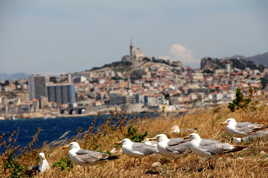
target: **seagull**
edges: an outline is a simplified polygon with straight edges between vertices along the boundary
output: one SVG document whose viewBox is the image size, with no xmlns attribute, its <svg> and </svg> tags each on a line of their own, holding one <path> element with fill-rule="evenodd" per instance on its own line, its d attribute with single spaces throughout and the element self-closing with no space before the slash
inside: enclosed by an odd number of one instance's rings
<svg viewBox="0 0 268 178">
<path fill-rule="evenodd" d="M 190 150 L 187 142 L 186 141 L 185 143 L 183 138 L 173 138 L 169 139 L 166 134 L 159 134 L 152 138 L 150 139 L 155 139 L 159 142 L 157 144 L 157 148 L 159 152 L 159 153 L 165 156 L 173 157 L 177 157 L 182 154 L 187 153 L 189 153 Z"/>
<path fill-rule="evenodd" d="M 45 155 L 42 151 L 40 154 L 39 152 L 39 157 L 40 161 L 38 167 L 38 171 L 42 173 L 43 172 L 44 172 L 49 169 L 50 169 L 49 163 L 48 162 L 45 157 Z"/>
<path fill-rule="evenodd" d="M 72 162 L 73 162 L 79 165 L 85 165 L 87 164 L 92 165 L 98 163 L 102 161 L 109 160 L 113 160 L 119 158 L 116 156 L 111 156 L 105 153 L 98 152 L 89 150 L 81 149 L 79 144 L 76 142 L 71 142 L 71 143 L 63 148 L 68 147 L 69 147 L 69 150 L 68 155 Z"/>
<path fill-rule="evenodd" d="M 37 174 L 38 172 L 41 173 L 42 173 L 48 170 L 49 169 L 50 169 L 49 163 L 48 162 L 45 157 L 45 154 L 42 152 L 41 152 L 38 154 L 39 158 L 40 161 L 39 161 L 38 165 L 34 166 L 32 166 L 28 167 L 28 168 L 25 173 L 29 176 L 32 177 L 32 176 Z"/>
<path fill-rule="evenodd" d="M 235 146 L 227 143 L 223 143 L 216 140 L 208 139 L 202 139 L 197 133 L 193 133 L 188 136 L 189 137 L 184 138 L 185 141 L 189 141 L 189 146 L 192 151 L 200 156 L 205 157 L 211 157 L 215 155 L 223 154 L 232 152 L 236 152 L 241 150 L 245 148 L 246 147 L 240 146 Z M 203 144 L 202 142 L 203 140 Z"/>
<path fill-rule="evenodd" d="M 173 125 L 170 130 L 170 133 L 175 137 L 176 137 L 182 132 L 196 132 L 197 130 L 197 128 L 181 128 L 177 125 Z"/>
<path fill-rule="evenodd" d="M 171 127 L 171 133 L 175 134 L 179 134 L 180 133 L 180 129 L 178 125 L 175 125 Z"/>
<path fill-rule="evenodd" d="M 267 128 L 267 126 L 265 127 L 261 124 L 246 122 L 238 122 L 233 118 L 229 118 L 223 123 L 227 123 L 227 127 L 226 125 L 225 129 L 229 134 L 243 136 L 251 134 L 253 132 Z"/>
<path fill-rule="evenodd" d="M 145 156 L 153 154 L 158 152 L 157 148 L 154 146 L 145 144 L 145 143 L 132 142 L 130 139 L 126 138 L 120 142 L 118 143 L 122 143 L 122 147 L 123 153 L 132 156 L 137 157 L 141 156 Z"/>
<path fill-rule="evenodd" d="M 235 143 L 248 142 L 253 141 L 259 139 L 268 139 L 268 128 L 266 129 L 262 129 L 264 130 L 257 131 L 245 137 L 240 138 L 234 137 L 232 139 Z"/>
</svg>

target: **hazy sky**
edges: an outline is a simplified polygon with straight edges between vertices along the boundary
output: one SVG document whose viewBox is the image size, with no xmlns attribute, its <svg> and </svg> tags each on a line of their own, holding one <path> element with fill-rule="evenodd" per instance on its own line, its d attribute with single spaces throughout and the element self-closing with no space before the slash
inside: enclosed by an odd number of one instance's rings
<svg viewBox="0 0 268 178">
<path fill-rule="evenodd" d="M 180 60 L 189 65 L 198 65 L 200 57 L 209 56 L 220 57 L 238 54 L 249 56 L 268 51 L 268 0 L 137 0 L 133 1 L 125 0 L 0 0 L 0 73 L 5 72 L 51 73 L 80 71 L 114 61 L 120 60 L 122 56 L 128 53 L 128 47 L 130 39 L 134 39 L 134 44 L 142 49 L 146 56 L 171 56 Z"/>
</svg>

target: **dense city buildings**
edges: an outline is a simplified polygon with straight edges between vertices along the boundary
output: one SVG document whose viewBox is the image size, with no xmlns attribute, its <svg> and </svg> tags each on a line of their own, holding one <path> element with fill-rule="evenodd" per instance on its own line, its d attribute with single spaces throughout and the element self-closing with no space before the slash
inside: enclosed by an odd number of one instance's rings
<svg viewBox="0 0 268 178">
<path fill-rule="evenodd" d="M 179 60 L 166 57 L 150 56 L 145 56 L 142 51 L 131 43 L 129 47 L 129 54 L 123 56 L 121 61 L 114 62 L 103 66 L 80 72 L 49 76 L 34 75 L 28 80 L 20 80 L 15 82 L 3 81 L 0 86 L 1 91 L 0 100 L 0 116 L 4 117 L 16 115 L 18 117 L 34 117 L 47 115 L 49 117 L 54 116 L 56 117 L 63 114 L 90 114 L 107 113 L 116 111 L 125 112 L 140 112 L 144 111 L 173 112 L 183 112 L 188 111 L 194 108 L 214 106 L 220 104 L 227 104 L 235 98 L 235 92 L 238 87 L 247 95 L 250 88 L 253 92 L 254 96 L 260 95 L 265 97 L 268 93 L 268 70 L 265 66 L 257 65 L 240 57 L 226 58 L 219 59 L 207 58 L 202 58 L 200 69 L 194 69 L 183 65 Z"/>
<path fill-rule="evenodd" d="M 39 99 L 43 96 L 47 96 L 46 87 L 46 78 L 45 76 L 37 75 L 32 75 L 30 79 L 29 80 L 29 89 L 30 99 Z"/>
<path fill-rule="evenodd" d="M 73 85 L 71 84 L 51 84 L 47 86 L 48 101 L 50 102 L 54 102 L 60 104 L 74 104 L 76 102 L 75 95 L 75 89 Z"/>
</svg>

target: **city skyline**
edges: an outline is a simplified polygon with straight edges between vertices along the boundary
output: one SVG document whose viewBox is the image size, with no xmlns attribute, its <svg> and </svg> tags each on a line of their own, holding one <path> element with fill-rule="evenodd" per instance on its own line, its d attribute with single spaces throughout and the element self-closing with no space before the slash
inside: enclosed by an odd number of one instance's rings
<svg viewBox="0 0 268 178">
<path fill-rule="evenodd" d="M 80 71 L 115 61 L 120 60 L 123 55 L 128 54 L 128 47 L 130 39 L 134 39 L 134 45 L 141 48 L 146 56 L 169 56 L 181 60 L 185 65 L 198 66 L 200 58 L 205 56 L 220 57 L 230 56 L 238 54 L 248 56 L 267 52 L 268 40 L 266 33 L 268 26 L 266 20 L 268 16 L 266 10 L 268 3 L 263 1 L 238 0 L 234 2 L 229 0 L 217 2 L 211 0 L 185 1 L 167 3 L 163 1 L 140 1 L 130 2 L 122 1 L 112 2 L 96 1 L 88 2 L 80 0 L 75 2 L 58 0 L 59 1 L 49 1 L 7 2 L 1 2 L 0 25 L 4 28 L 0 29 L 0 49 L 1 72 L 10 73 L 20 72 L 35 73 L 55 73 Z"/>
</svg>

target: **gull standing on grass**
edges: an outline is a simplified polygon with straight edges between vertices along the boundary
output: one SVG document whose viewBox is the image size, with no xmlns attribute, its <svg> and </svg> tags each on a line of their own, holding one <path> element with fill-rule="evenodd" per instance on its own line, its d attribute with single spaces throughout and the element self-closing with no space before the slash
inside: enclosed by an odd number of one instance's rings
<svg viewBox="0 0 268 178">
<path fill-rule="evenodd" d="M 230 133 L 229 134 L 241 136 L 246 136 L 256 131 L 261 130 L 267 128 L 268 128 L 268 126 L 264 126 L 263 124 L 252 123 L 248 122 L 238 122 L 233 118 L 229 118 L 222 124 L 226 123 L 225 124 L 227 123 L 227 126 L 225 128 L 226 132 Z"/>
<path fill-rule="evenodd" d="M 64 148 L 69 147 L 69 150 L 68 155 L 72 162 L 73 162 L 79 165 L 85 165 L 90 164 L 88 165 L 93 165 L 100 162 L 108 160 L 113 160 L 119 158 L 116 156 L 111 156 L 105 153 L 98 152 L 89 150 L 81 149 L 79 144 L 76 142 L 71 142 L 70 144 L 64 147 Z"/>
<path fill-rule="evenodd" d="M 235 146 L 227 143 L 223 143 L 216 140 L 208 139 L 202 139 L 197 133 L 193 133 L 188 136 L 189 137 L 184 138 L 185 141 L 190 143 L 189 146 L 192 151 L 197 154 L 203 157 L 211 157 L 215 155 L 223 154 L 233 152 L 237 152 L 247 147 L 241 146 Z M 202 144 L 202 140 L 204 140 L 203 142 Z"/>
<path fill-rule="evenodd" d="M 183 138 L 173 138 L 169 139 L 166 134 L 159 134 L 152 138 L 150 139 L 155 139 L 159 142 L 157 144 L 157 148 L 159 152 L 159 153 L 165 156 L 173 157 L 177 157 L 182 154 L 187 153 L 189 153 L 189 147 L 187 142 L 185 142 Z"/>
<path fill-rule="evenodd" d="M 145 156 L 153 154 L 158 152 L 157 148 L 154 146 L 143 143 L 133 142 L 130 139 L 126 138 L 121 141 L 118 143 L 122 143 L 122 147 L 123 153 L 132 156 L 137 157 L 141 156 Z"/>
</svg>

